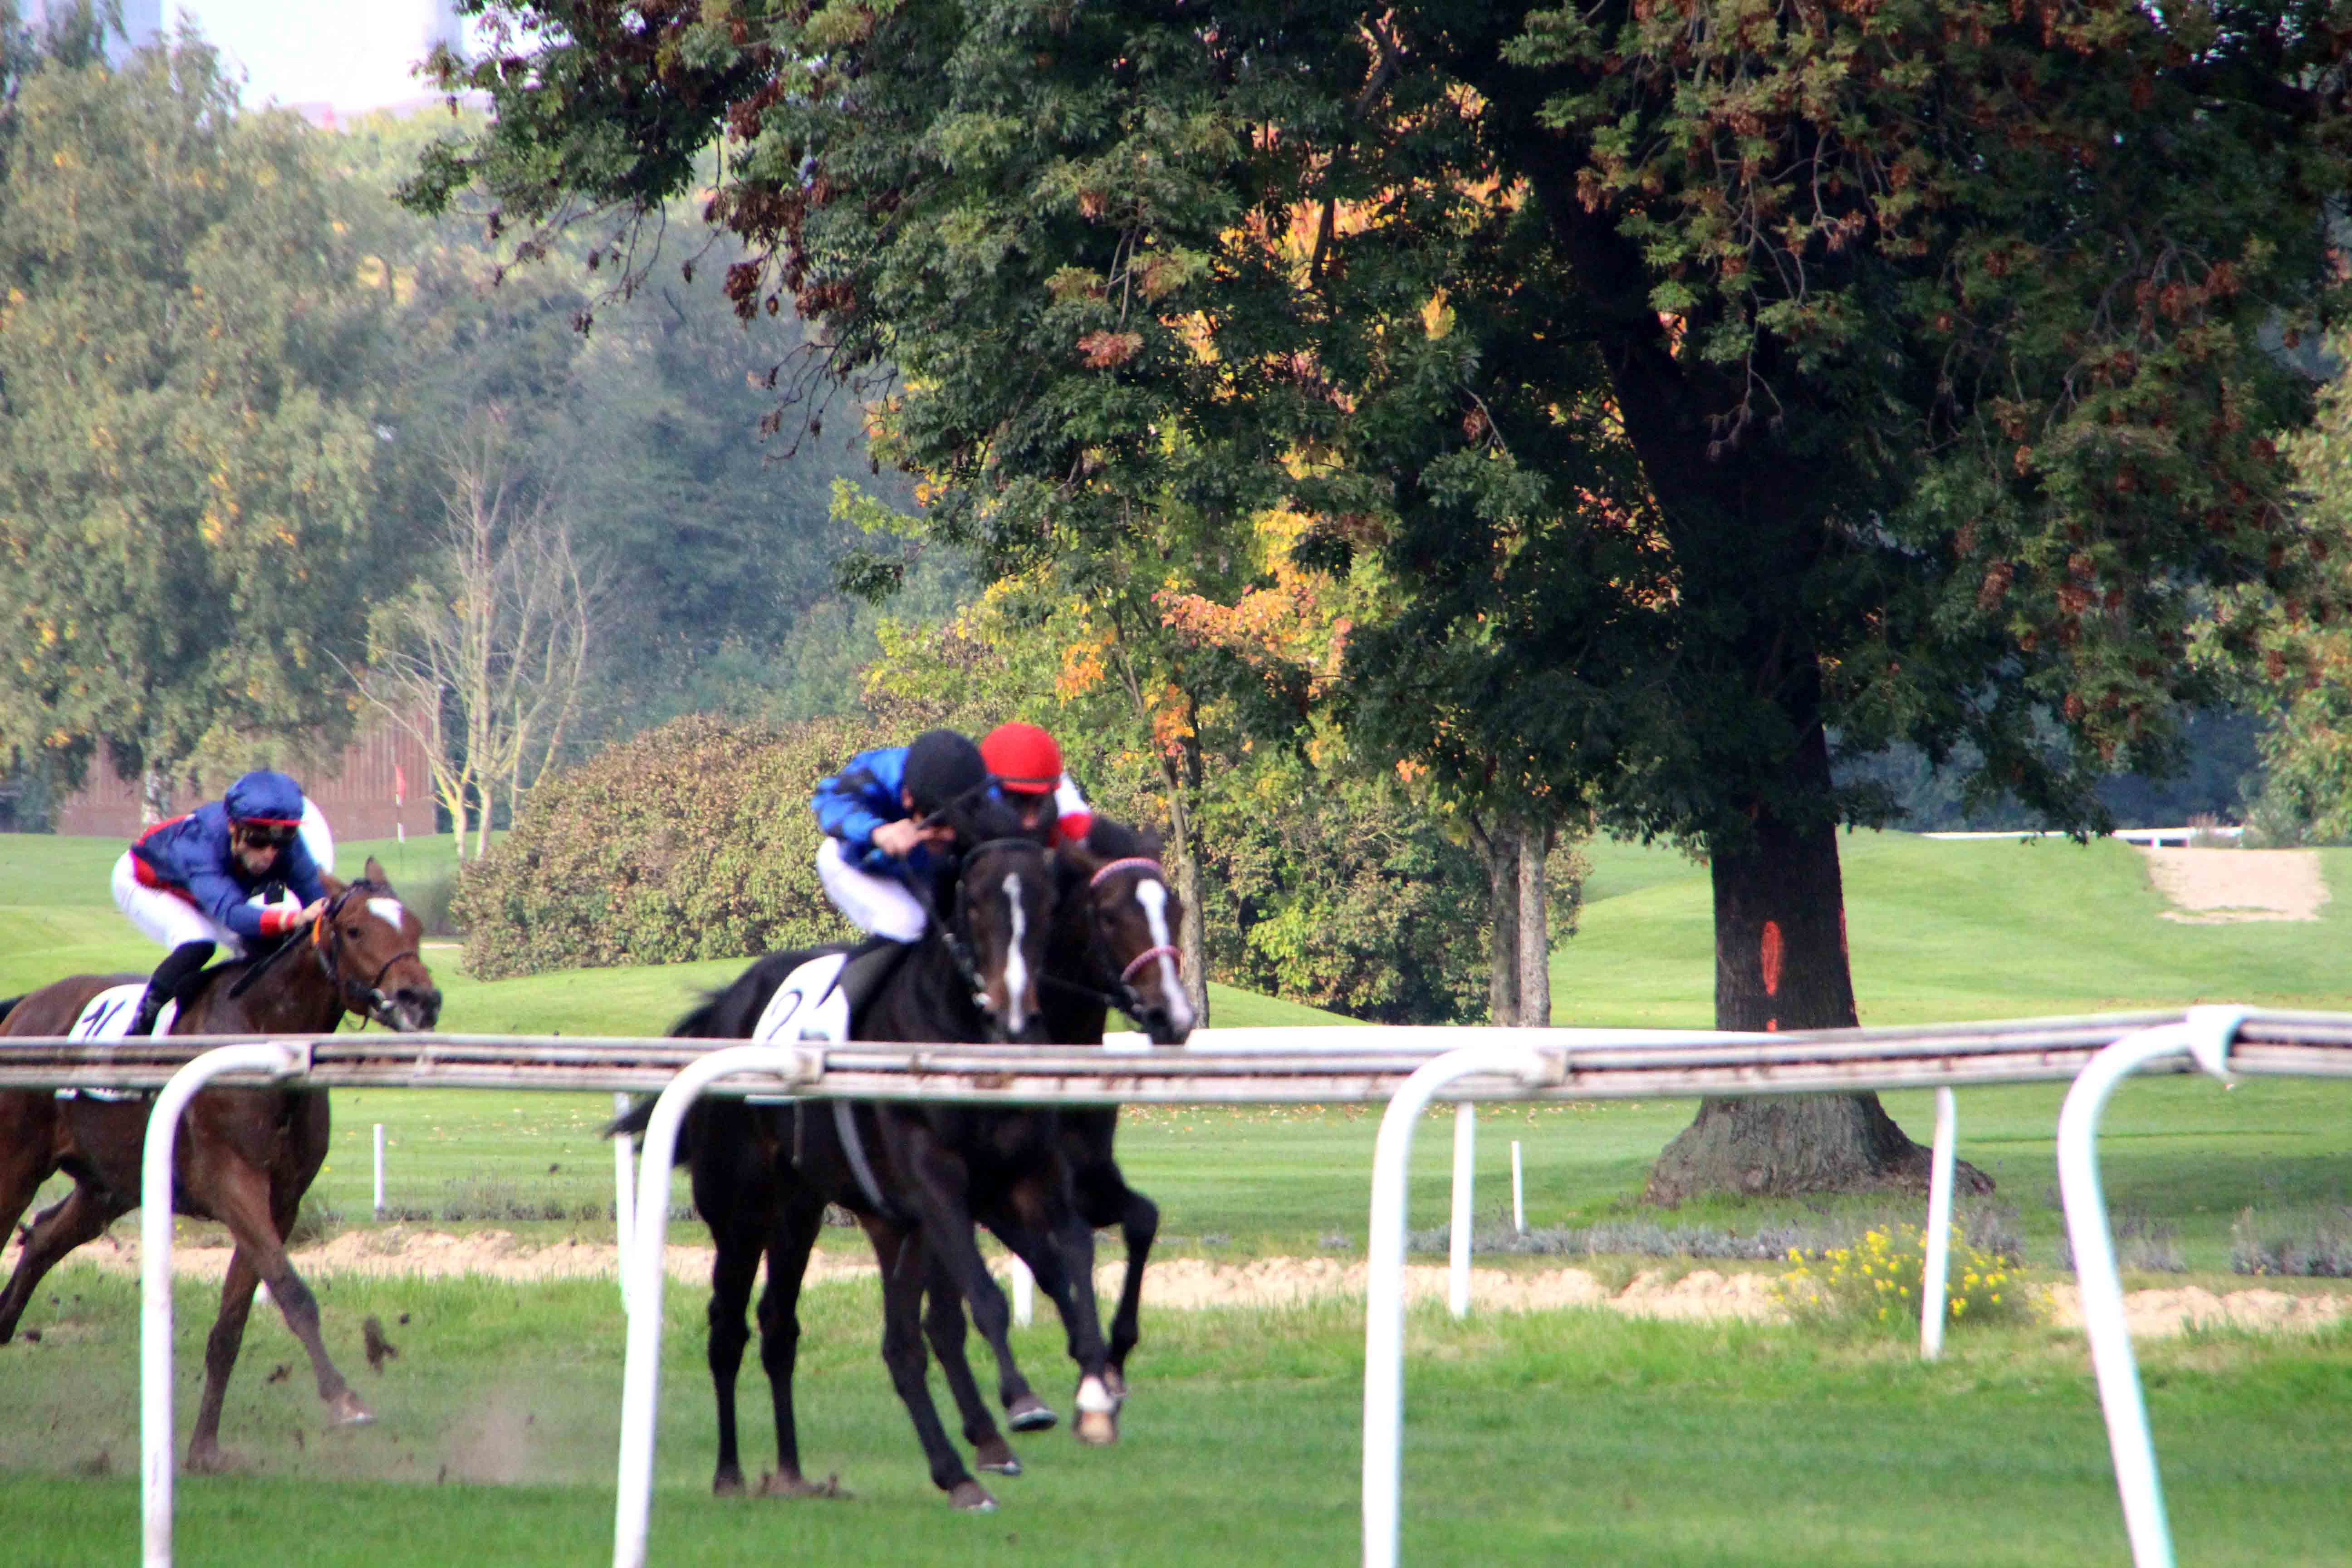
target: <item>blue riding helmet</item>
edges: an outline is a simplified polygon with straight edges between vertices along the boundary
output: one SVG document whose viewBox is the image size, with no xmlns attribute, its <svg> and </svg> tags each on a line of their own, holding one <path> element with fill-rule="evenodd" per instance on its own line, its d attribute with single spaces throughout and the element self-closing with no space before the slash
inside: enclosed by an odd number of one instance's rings
<svg viewBox="0 0 2352 1568">
<path fill-rule="evenodd" d="M 229 820 L 238 823 L 250 822 L 272 826 L 299 826 L 302 818 L 304 795 L 299 784 L 287 774 L 271 770 L 256 770 L 240 776 L 226 793 L 223 804 Z"/>
</svg>

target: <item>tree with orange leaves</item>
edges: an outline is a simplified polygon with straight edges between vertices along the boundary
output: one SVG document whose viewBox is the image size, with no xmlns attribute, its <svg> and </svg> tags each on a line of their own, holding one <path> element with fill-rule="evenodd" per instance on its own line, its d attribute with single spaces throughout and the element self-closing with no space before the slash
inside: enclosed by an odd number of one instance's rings
<svg viewBox="0 0 2352 1568">
<path fill-rule="evenodd" d="M 1888 803 L 1836 784 L 1832 758 L 1908 741 L 1935 761 L 1979 756 L 1979 782 L 2077 830 L 2096 826 L 2102 771 L 2161 766 L 2217 678 L 2184 652 L 2213 594 L 2321 595 L 2276 439 L 2307 415 L 2309 380 L 2271 341 L 2283 321 L 2325 327 L 2344 304 L 2326 240 L 2351 188 L 2346 36 L 2328 0 L 2152 7 L 2139 0 L 1898 0 L 1768 6 L 1735 0 L 1575 5 L 1097 4 L 720 5 L 472 1 L 544 26 L 450 78 L 499 97 L 498 126 L 427 167 L 424 200 L 481 178 L 518 217 L 560 217 L 577 198 L 643 211 L 723 126 L 735 149 L 710 212 L 756 247 L 729 286 L 744 310 L 798 309 L 824 324 L 823 374 L 902 375 L 901 451 L 946 486 L 937 524 L 1006 573 L 1049 562 L 1075 583 L 1164 553 L 1222 574 L 1255 515 L 1278 504 L 1317 520 L 1295 552 L 1309 567 L 1374 555 L 1401 589 L 1394 614 L 1351 634 L 1340 689 L 1350 734 L 1433 768 L 1448 788 L 1594 805 L 1612 826 L 1703 849 L 1716 893 L 1716 1023 L 1726 1028 L 1821 1028 L 1854 1023 L 1837 835 Z M 1654 1171 L 1651 1194 L 1791 1191 L 1925 1178 L 1926 1157 L 1870 1096 L 1709 1103 Z M 2220 639 L 2240 659 L 2255 634 L 2235 622 Z"/>
</svg>

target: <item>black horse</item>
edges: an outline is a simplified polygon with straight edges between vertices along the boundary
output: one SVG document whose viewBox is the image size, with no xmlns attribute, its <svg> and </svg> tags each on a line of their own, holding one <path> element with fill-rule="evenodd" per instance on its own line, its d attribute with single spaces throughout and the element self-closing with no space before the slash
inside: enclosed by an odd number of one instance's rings
<svg viewBox="0 0 2352 1568">
<path fill-rule="evenodd" d="M 1082 1370 L 1079 1406 L 1117 1407 L 1091 1289 L 1092 1231 L 1075 1213 L 1058 1120 L 1051 1110 L 813 1101 L 777 1107 L 715 1098 L 697 1104 L 682 1131 L 695 1200 L 717 1244 L 708 1348 L 720 1434 L 714 1491 L 742 1491 L 732 1390 L 749 1334 L 742 1316 L 761 1256 L 769 1274 L 757 1310 L 776 1425 L 779 1464 L 762 1489 L 789 1495 L 818 1491 L 801 1472 L 791 1387 L 796 1356 L 798 1289 L 828 1201 L 853 1213 L 874 1246 L 884 1286 L 883 1356 L 940 1488 L 962 1509 L 995 1506 L 947 1436 L 928 1390 L 922 1337 L 952 1331 L 960 1366 L 964 1301 L 999 1358 L 1001 1396 L 1016 1430 L 1053 1425 L 1055 1417 L 1022 1380 L 1007 1345 L 1011 1314 L 974 1242 L 975 1218 L 990 1220 L 1024 1237 L 1026 1261 L 1065 1317 L 1071 1353 Z M 1044 1029 L 1037 997 L 1052 922 L 1055 877 L 1045 849 L 1025 838 L 986 840 L 965 857 L 947 912 L 860 1011 L 852 1030 L 858 1040 L 1036 1040 Z M 675 1037 L 748 1038 L 783 977 L 814 952 L 771 954 L 677 1023 Z M 965 1372 L 956 1394 L 982 1467 L 1014 1474 L 1019 1468 Z M 642 1106 L 614 1128 L 634 1130 L 649 1112 Z"/>
</svg>

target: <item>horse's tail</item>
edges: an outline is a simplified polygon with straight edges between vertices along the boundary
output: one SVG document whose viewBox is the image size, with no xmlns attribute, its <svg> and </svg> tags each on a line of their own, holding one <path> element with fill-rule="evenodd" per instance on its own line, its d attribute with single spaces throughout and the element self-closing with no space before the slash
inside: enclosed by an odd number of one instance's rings
<svg viewBox="0 0 2352 1568">
<path fill-rule="evenodd" d="M 646 1096 L 636 1101 L 628 1111 L 617 1117 L 604 1129 L 603 1135 L 607 1138 L 623 1135 L 642 1136 L 649 1124 L 657 1096 Z"/>
<path fill-rule="evenodd" d="M 748 1038 L 769 998 L 792 969 L 810 956 L 810 952 L 772 953 L 760 960 L 726 987 L 706 993 L 698 1005 L 675 1022 L 667 1032 L 670 1037 L 724 1039 Z M 648 1127 L 656 1100 L 648 1095 L 604 1128 L 604 1136 L 642 1135 Z M 681 1123 L 676 1159 L 682 1163 L 690 1158 L 691 1117 Z"/>
</svg>

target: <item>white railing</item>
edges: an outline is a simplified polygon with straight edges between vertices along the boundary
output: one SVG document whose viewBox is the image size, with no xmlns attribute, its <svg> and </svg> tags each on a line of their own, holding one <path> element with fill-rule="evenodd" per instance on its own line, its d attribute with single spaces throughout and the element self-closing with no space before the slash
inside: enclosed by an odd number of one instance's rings
<svg viewBox="0 0 2352 1568">
<path fill-rule="evenodd" d="M 2352 1016 L 2229 1011 L 2226 1029 L 2216 1011 L 1751 1037 L 1601 1031 L 1315 1029 L 1247 1032 L 1253 1038 L 1203 1049 L 845 1045 L 719 1048 L 672 1039 L 372 1035 L 227 1040 L 180 1037 L 96 1046 L 60 1040 L 13 1040 L 0 1053 L 0 1088 L 164 1089 L 149 1137 L 142 1276 L 142 1384 L 162 1394 L 142 1405 L 142 1513 L 147 1563 L 168 1565 L 171 1550 L 169 1163 L 180 1110 L 202 1080 L 259 1083 L 296 1077 L 315 1087 L 446 1087 L 662 1092 L 637 1177 L 636 1224 L 625 1248 L 629 1328 L 614 1563 L 629 1568 L 645 1561 L 660 1326 L 661 1253 L 677 1119 L 695 1092 L 786 1094 L 805 1098 L 1003 1103 L 1388 1103 L 1375 1151 L 1367 1329 L 1364 1563 L 1396 1562 L 1402 1415 L 1402 1281 L 1404 1173 L 1414 1121 L 1431 1100 L 1557 1100 L 1854 1091 L 2076 1079 L 2061 1128 L 2067 1222 L 2083 1268 L 2086 1323 L 2101 1314 L 2094 1342 L 2122 1345 L 2096 1361 L 2126 1509 L 2155 1519 L 2154 1555 L 2141 1553 L 2142 1529 L 2132 1529 L 2138 1568 L 2170 1563 L 2151 1458 L 2145 1485 L 2124 1479 L 2129 1447 L 2147 1448 L 2144 1408 L 2132 1432 L 2138 1387 L 2121 1315 L 2090 1147 L 2099 1107 L 2126 1072 L 2210 1069 L 2278 1076 L 2352 1077 Z M 1952 1121 L 1940 1094 L 1929 1230 L 1948 1236 Z M 1466 1200 L 1457 1186 L 1454 1260 L 1466 1271 Z M 1936 1348 L 1924 1314 L 1943 1315 L 1937 1298 L 1923 1305 L 1923 1354 Z M 1467 1310 L 1466 1272 L 1448 1304 Z M 2095 1079 L 2084 1070 L 2113 1045 Z"/>
</svg>

